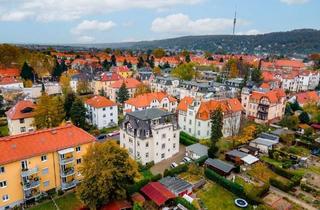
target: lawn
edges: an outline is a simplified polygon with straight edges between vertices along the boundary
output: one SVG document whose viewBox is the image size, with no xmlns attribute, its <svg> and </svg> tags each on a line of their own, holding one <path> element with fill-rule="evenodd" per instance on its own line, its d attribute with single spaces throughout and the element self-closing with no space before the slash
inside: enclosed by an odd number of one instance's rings
<svg viewBox="0 0 320 210">
<path fill-rule="evenodd" d="M 237 183 L 244 187 L 245 192 L 251 192 L 255 187 L 255 185 L 247 182 L 242 178 L 238 176 L 236 176 L 235 181 Z"/>
<path fill-rule="evenodd" d="M 81 202 L 78 199 L 74 193 L 69 193 L 62 196 L 54 199 L 60 210 L 73 210 L 77 209 L 82 206 Z M 45 201 L 45 202 L 31 208 L 29 209 L 32 210 L 56 210 L 56 208 L 53 202 L 51 200 L 49 201 Z"/>
<path fill-rule="evenodd" d="M 211 182 L 208 182 L 203 189 L 200 190 L 196 193 L 198 198 L 200 198 L 208 209 L 221 210 L 227 210 L 225 209 L 232 210 L 239 210 L 239 208 L 235 206 L 234 202 L 235 198 L 238 198 L 236 196 L 219 185 L 215 183 Z M 251 210 L 251 207 L 247 208 Z"/>
</svg>

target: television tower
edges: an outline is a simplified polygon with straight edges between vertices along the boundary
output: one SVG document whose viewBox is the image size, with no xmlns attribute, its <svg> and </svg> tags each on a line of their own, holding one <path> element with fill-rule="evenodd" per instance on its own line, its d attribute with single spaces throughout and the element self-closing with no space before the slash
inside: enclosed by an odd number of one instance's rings
<svg viewBox="0 0 320 210">
<path fill-rule="evenodd" d="M 233 24 L 233 35 L 235 35 L 236 23 L 236 22 L 237 8 L 236 6 L 235 11 L 235 12 Z"/>
</svg>

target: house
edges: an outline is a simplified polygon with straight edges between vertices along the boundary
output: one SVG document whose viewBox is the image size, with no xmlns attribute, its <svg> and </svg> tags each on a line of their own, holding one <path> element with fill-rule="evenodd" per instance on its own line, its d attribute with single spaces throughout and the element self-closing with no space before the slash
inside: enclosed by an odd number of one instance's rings
<svg viewBox="0 0 320 210">
<path fill-rule="evenodd" d="M 129 201 L 125 200 L 118 200 L 116 201 L 112 201 L 109 203 L 101 207 L 100 210 L 132 210 L 132 205 Z"/>
<path fill-rule="evenodd" d="M 125 101 L 124 110 L 126 112 L 132 112 L 138 110 L 142 110 L 152 108 L 157 108 L 166 110 L 170 112 L 175 112 L 177 107 L 177 99 L 176 99 L 169 95 L 163 92 L 155 92 L 151 93 L 146 93 L 138 96 L 134 98 L 130 98 L 129 100 Z"/>
<path fill-rule="evenodd" d="M 108 90 L 107 94 L 112 101 L 117 101 L 117 94 L 120 88 L 124 83 L 129 93 L 129 98 L 133 97 L 135 93 L 137 88 L 141 83 L 141 82 L 133 78 L 126 78 L 128 79 L 123 79 L 116 81 L 112 84 Z"/>
<path fill-rule="evenodd" d="M 245 114 L 248 118 L 253 120 L 258 123 L 270 123 L 281 120 L 284 116 L 286 101 L 286 95 L 283 89 L 275 89 L 266 91 L 262 89 L 257 89 L 252 91 L 247 88 L 243 88 L 241 95 L 241 103 L 245 110 Z"/>
<path fill-rule="evenodd" d="M 294 97 L 295 99 L 301 107 L 302 107 L 307 104 L 310 103 L 319 104 L 320 102 L 320 97 L 316 91 L 309 91 L 305 92 L 297 93 Z"/>
<path fill-rule="evenodd" d="M 0 138 L 0 146 L 1 150 L 0 157 L 0 172 L 1 194 L 0 209 L 9 209 L 26 202 L 30 202 L 39 199 L 41 194 L 50 190 L 67 190 L 75 187 L 82 178 L 79 168 L 82 164 L 83 158 L 87 150 L 95 142 L 95 137 L 81 129 L 70 124 L 58 127 L 31 132 Z"/>
<path fill-rule="evenodd" d="M 130 69 L 126 66 L 114 66 L 111 68 L 111 72 L 115 73 L 119 75 L 123 78 L 128 78 L 132 76 L 132 71 L 130 71 Z"/>
<path fill-rule="evenodd" d="M 110 100 L 103 96 L 95 96 L 85 101 L 85 107 L 87 111 L 86 115 L 88 122 L 95 126 L 99 129 L 111 127 L 116 126 L 118 123 L 118 108 L 116 103 Z"/>
<path fill-rule="evenodd" d="M 258 137 L 259 138 L 257 138 L 253 140 L 249 143 L 249 146 L 253 147 L 258 148 L 261 153 L 268 154 L 268 151 L 273 149 L 273 148 L 275 144 L 276 146 L 277 142 L 271 140 Z"/>
<path fill-rule="evenodd" d="M 195 160 L 199 159 L 199 158 L 204 156 L 208 156 L 208 149 L 210 149 L 206 146 L 199 143 L 195 143 L 197 144 L 193 144 L 186 147 L 186 156 L 187 156 L 192 159 Z"/>
<path fill-rule="evenodd" d="M 172 96 L 177 98 L 178 97 L 180 96 L 180 92 L 178 92 L 177 88 L 178 88 L 180 81 L 178 78 L 172 77 L 167 77 L 157 76 L 151 81 L 150 86 L 151 84 L 151 89 L 155 91 L 156 92 L 165 92 Z"/>
<path fill-rule="evenodd" d="M 175 196 L 179 196 L 181 197 L 186 194 L 188 195 L 192 194 L 192 189 L 193 185 L 188 182 L 184 181 L 184 180 L 177 177 L 174 177 L 168 176 L 159 180 L 159 182 L 172 192 Z"/>
<path fill-rule="evenodd" d="M 162 206 L 168 201 L 176 197 L 172 192 L 159 182 L 150 182 L 150 183 L 141 188 L 141 190 L 140 191 L 148 198 L 155 203 L 158 207 Z"/>
<path fill-rule="evenodd" d="M 32 87 L 28 88 L 23 88 L 23 92 L 29 100 L 30 99 L 34 100 L 38 98 L 42 95 L 42 84 L 34 84 Z M 47 82 L 45 83 L 44 84 L 45 88 L 45 92 L 49 95 L 60 95 L 62 92 L 60 84 L 56 82 Z"/>
<path fill-rule="evenodd" d="M 153 161 L 156 163 L 171 157 L 179 152 L 179 136 L 180 130 L 174 114 L 169 112 L 154 108 L 127 113 L 120 129 L 120 146 L 124 148 L 128 149 L 130 156 L 144 164 Z"/>
<path fill-rule="evenodd" d="M 13 77 L 2 77 L 4 78 L 0 78 L 0 89 L 21 89 L 25 86 L 23 86 L 23 82 L 20 80 Z"/>
<path fill-rule="evenodd" d="M 7 119 L 9 132 L 10 135 L 14 135 L 36 130 L 34 123 L 35 110 L 36 106 L 33 102 L 28 100 L 23 100 L 25 101 L 20 101 L 14 106 L 6 112 Z"/>
<path fill-rule="evenodd" d="M 110 87 L 114 82 L 119 80 L 123 78 L 118 74 L 113 72 L 105 72 L 101 74 L 98 79 L 93 80 L 92 83 L 93 90 L 95 95 L 101 94 L 102 89 L 103 90 L 105 94 L 107 93 Z M 108 95 L 104 95 L 106 96 Z"/>
<path fill-rule="evenodd" d="M 15 78 L 19 78 L 20 76 L 20 70 L 16 68 L 1 68 L 0 71 L 0 78 L 8 77 Z"/>
<path fill-rule="evenodd" d="M 88 87 L 87 86 L 88 90 L 93 90 L 92 81 L 93 80 L 92 75 L 91 75 L 88 73 L 80 73 L 78 74 L 72 75 L 71 78 L 70 82 L 70 86 L 72 90 L 72 91 L 77 92 L 78 88 L 79 82 L 86 82 Z"/>
<path fill-rule="evenodd" d="M 210 137 L 211 133 L 211 121 L 210 116 L 214 110 L 220 107 L 223 113 L 223 127 L 222 132 L 224 137 L 235 135 L 237 134 L 239 130 L 241 117 L 241 113 L 243 109 L 239 100 L 235 98 L 231 99 L 211 100 L 199 100 L 189 97 L 184 97 L 180 102 L 177 107 L 178 113 L 178 119 L 179 125 L 183 131 L 194 137 L 201 139 L 205 139 Z"/>
<path fill-rule="evenodd" d="M 279 137 L 279 136 L 272 134 L 264 132 L 263 132 L 259 134 L 258 137 L 274 141 L 277 143 L 278 143 L 280 138 Z"/>
<path fill-rule="evenodd" d="M 230 175 L 233 169 L 235 169 L 235 167 L 234 165 L 224 161 L 217 159 L 208 158 L 205 162 L 204 164 L 206 167 L 211 169 L 217 173 L 222 176 L 226 176 Z"/>
<path fill-rule="evenodd" d="M 245 153 L 250 154 L 254 156 L 258 156 L 259 152 L 259 149 L 254 147 L 252 147 L 248 145 L 243 145 L 239 147 L 238 150 Z"/>
</svg>

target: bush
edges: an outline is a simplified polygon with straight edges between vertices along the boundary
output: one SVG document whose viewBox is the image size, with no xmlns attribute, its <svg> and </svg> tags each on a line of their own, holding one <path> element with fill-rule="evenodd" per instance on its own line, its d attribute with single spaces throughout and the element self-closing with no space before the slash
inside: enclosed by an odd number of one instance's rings
<svg viewBox="0 0 320 210">
<path fill-rule="evenodd" d="M 286 169 L 290 168 L 293 164 L 290 160 L 286 160 L 288 161 L 284 161 L 282 164 L 282 166 L 285 170 Z"/>
<path fill-rule="evenodd" d="M 180 143 L 186 146 L 188 146 L 196 143 L 196 142 L 191 140 L 186 137 L 182 136 L 180 136 Z"/>
<path fill-rule="evenodd" d="M 197 209 L 194 205 L 190 203 L 185 199 L 181 197 L 178 197 L 174 199 L 174 200 L 176 204 L 180 204 L 187 208 L 189 210 L 197 210 Z"/>
<path fill-rule="evenodd" d="M 154 166 L 154 161 L 150 161 L 152 162 L 149 162 L 144 165 L 143 165 L 139 162 L 138 161 L 139 171 L 143 171 L 148 170 L 153 166 Z"/>
<path fill-rule="evenodd" d="M 290 179 L 290 180 L 295 186 L 300 184 L 300 179 L 301 181 L 302 176 L 289 171 L 285 169 L 281 168 L 277 166 L 273 166 L 271 169 L 277 174 L 284 177 L 288 179 Z"/>
<path fill-rule="evenodd" d="M 228 190 L 232 192 L 238 196 L 243 197 L 245 197 L 245 193 L 243 187 L 240 185 L 231 181 L 226 179 L 210 169 L 207 168 L 205 171 L 205 176 L 211 180 L 216 182 Z"/>
<path fill-rule="evenodd" d="M 315 196 L 315 197 L 320 195 L 320 190 L 318 190 L 307 184 L 301 184 L 300 186 L 303 191 L 310 193 Z"/>
<path fill-rule="evenodd" d="M 182 131 L 180 132 L 180 136 L 182 136 L 194 142 L 198 142 L 200 141 L 196 138 L 192 136 L 191 136 L 188 134 Z"/>
<path fill-rule="evenodd" d="M 289 192 L 294 186 L 294 183 L 292 181 L 288 180 L 286 182 L 281 180 L 280 179 L 271 177 L 269 180 L 270 184 L 275 187 L 280 189 L 281 190 L 285 192 Z"/>
<path fill-rule="evenodd" d="M 157 181 L 161 179 L 162 178 L 162 174 L 158 173 L 160 174 L 157 174 L 152 177 L 151 176 L 151 181 Z"/>
<path fill-rule="evenodd" d="M 208 159 L 208 156 L 203 156 L 194 161 L 195 163 L 201 166 L 205 163 L 204 162 Z"/>
<path fill-rule="evenodd" d="M 128 186 L 127 188 L 127 192 L 130 196 L 131 195 L 136 192 L 139 192 L 142 187 L 143 187 L 151 181 L 157 181 L 161 179 L 162 177 L 162 175 L 160 174 L 158 174 L 151 177 L 152 178 L 147 178 L 139 181 L 133 184 Z"/>
<path fill-rule="evenodd" d="M 265 183 L 264 185 L 260 187 L 256 187 L 249 192 L 246 192 L 246 197 L 250 203 L 254 204 L 258 204 L 262 203 L 262 201 L 261 197 L 263 196 L 269 191 L 270 185 L 269 183 Z"/>
<path fill-rule="evenodd" d="M 181 165 L 180 165 L 172 169 L 166 169 L 164 172 L 164 177 L 167 176 L 174 176 L 181 173 L 186 172 L 188 170 L 188 166 L 187 164 L 183 164 Z"/>
<path fill-rule="evenodd" d="M 56 189 L 52 189 L 45 192 L 49 195 L 47 196 L 50 196 L 51 197 L 56 195 L 57 191 L 56 193 Z"/>
<path fill-rule="evenodd" d="M 58 196 L 60 196 L 64 194 L 64 191 L 60 189 L 58 191 Z"/>
</svg>

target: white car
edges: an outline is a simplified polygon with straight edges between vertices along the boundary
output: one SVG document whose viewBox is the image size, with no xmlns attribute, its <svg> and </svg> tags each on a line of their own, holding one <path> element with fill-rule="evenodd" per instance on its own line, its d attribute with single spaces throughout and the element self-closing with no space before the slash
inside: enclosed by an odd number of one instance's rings
<svg viewBox="0 0 320 210">
<path fill-rule="evenodd" d="M 169 166 L 172 168 L 174 168 L 178 166 L 178 164 L 174 162 Z"/>
<path fill-rule="evenodd" d="M 184 157 L 183 160 L 185 163 L 191 162 L 192 160 L 188 157 Z"/>
<path fill-rule="evenodd" d="M 115 136 L 120 134 L 120 131 L 113 131 L 113 132 L 106 134 L 110 137 Z"/>
</svg>

